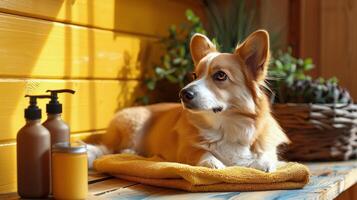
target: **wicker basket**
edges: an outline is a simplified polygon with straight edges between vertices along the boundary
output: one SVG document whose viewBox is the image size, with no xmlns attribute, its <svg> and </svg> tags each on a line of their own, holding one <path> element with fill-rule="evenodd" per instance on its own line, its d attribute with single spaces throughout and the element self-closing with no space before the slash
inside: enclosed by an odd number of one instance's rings
<svg viewBox="0 0 357 200">
<path fill-rule="evenodd" d="M 292 142 L 287 148 L 287 150 L 284 154 L 284 158 L 291 160 L 316 161 L 346 160 L 356 158 L 357 156 L 357 105 L 355 104 L 344 105 L 312 104 L 275 104 L 273 107 L 273 113 L 276 118 Z"/>
</svg>

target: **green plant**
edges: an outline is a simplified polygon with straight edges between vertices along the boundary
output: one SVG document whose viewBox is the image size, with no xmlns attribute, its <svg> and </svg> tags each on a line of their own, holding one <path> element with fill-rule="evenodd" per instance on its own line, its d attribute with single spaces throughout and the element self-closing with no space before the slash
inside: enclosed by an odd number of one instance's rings
<svg viewBox="0 0 357 200">
<path fill-rule="evenodd" d="M 349 93 L 346 89 L 340 87 L 337 82 L 337 78 L 333 78 L 326 80 L 322 79 L 324 78 L 320 78 L 315 80 L 295 80 L 291 86 L 287 88 L 284 95 L 285 97 L 285 101 L 291 103 L 306 103 L 329 104 L 334 104 L 338 103 L 347 104 L 353 102 L 351 97 Z"/>
<path fill-rule="evenodd" d="M 163 80 L 168 82 L 174 85 L 177 85 L 181 88 L 190 81 L 189 73 L 192 72 L 194 65 L 191 58 L 189 50 L 189 45 L 190 39 L 194 33 L 198 33 L 207 34 L 198 16 L 196 16 L 192 10 L 188 10 L 185 12 L 188 23 L 184 23 L 178 26 L 172 25 L 169 29 L 169 35 L 161 41 L 165 49 L 165 54 L 161 58 L 161 63 L 155 66 L 154 67 L 154 72 L 148 77 L 144 81 L 146 87 L 149 92 L 154 91 L 157 87 L 157 83 Z M 138 99 L 141 103 L 148 104 L 150 101 L 149 96 L 145 95 Z"/>
<path fill-rule="evenodd" d="M 282 103 L 286 102 L 284 94 L 286 93 L 286 89 L 292 86 L 295 80 L 308 80 L 312 78 L 305 74 L 314 67 L 311 59 L 307 58 L 307 59 L 296 58 L 292 56 L 292 51 L 290 47 L 286 52 L 280 50 L 273 56 L 272 56 L 269 68 L 268 76 L 270 80 L 269 79 L 270 87 L 273 92 L 273 102 L 277 102 Z"/>
<path fill-rule="evenodd" d="M 315 67 L 314 66 L 311 58 L 303 59 L 293 57 L 290 47 L 286 52 L 279 51 L 272 59 L 269 68 L 269 81 L 272 92 L 272 101 L 276 103 L 351 103 L 352 99 L 348 91 L 342 88 L 338 84 L 338 80 L 334 77 L 327 80 L 320 78 L 314 80 L 306 73 Z"/>
<path fill-rule="evenodd" d="M 241 0 L 229 0 L 224 3 L 220 1 L 214 0 L 204 0 L 203 2 L 205 6 L 205 13 L 207 17 L 208 21 L 208 33 L 211 38 L 215 38 L 217 43 L 219 44 L 218 47 L 222 52 L 232 52 L 235 48 L 237 44 L 241 42 L 251 33 L 257 28 L 256 7 L 256 0 L 251 1 Z"/>
<path fill-rule="evenodd" d="M 255 21 L 255 2 L 248 5 L 245 4 L 245 0 L 231 0 L 228 7 L 223 8 L 218 5 L 218 1 L 212 0 L 205 0 L 204 2 L 206 14 L 208 20 L 209 34 L 205 29 L 198 16 L 196 16 L 192 10 L 186 10 L 186 17 L 188 22 L 178 26 L 172 25 L 169 30 L 169 36 L 161 41 L 165 49 L 165 53 L 161 58 L 161 63 L 155 66 L 154 65 L 153 73 L 151 73 L 145 78 L 144 83 L 148 93 L 157 90 L 157 83 L 161 83 L 164 81 L 181 88 L 190 81 L 190 73 L 193 69 L 193 62 L 192 62 L 189 50 L 189 44 L 191 36 L 195 33 L 201 33 L 209 36 L 216 45 L 218 50 L 226 52 L 230 52 L 236 47 L 237 43 L 242 41 L 250 33 L 254 30 L 256 24 Z M 140 103 L 147 104 L 151 101 L 147 94 L 137 99 Z"/>
</svg>

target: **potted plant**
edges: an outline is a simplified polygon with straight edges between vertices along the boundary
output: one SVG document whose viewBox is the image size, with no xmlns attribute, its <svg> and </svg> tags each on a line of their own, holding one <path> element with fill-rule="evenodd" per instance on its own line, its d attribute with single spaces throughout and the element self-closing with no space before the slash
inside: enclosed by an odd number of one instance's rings
<svg viewBox="0 0 357 200">
<path fill-rule="evenodd" d="M 340 87 L 336 78 L 325 80 L 321 78 L 313 79 L 305 74 L 314 67 L 311 59 L 303 59 L 293 58 L 290 50 L 287 52 L 279 52 L 272 60 L 269 73 L 271 78 L 269 82 L 271 87 L 272 93 L 273 109 L 274 115 L 292 142 L 287 148 L 285 153 L 285 157 L 292 160 L 304 160 L 308 161 L 317 160 L 347 160 L 357 157 L 357 106 L 354 104 L 350 95 L 346 89 Z"/>
</svg>

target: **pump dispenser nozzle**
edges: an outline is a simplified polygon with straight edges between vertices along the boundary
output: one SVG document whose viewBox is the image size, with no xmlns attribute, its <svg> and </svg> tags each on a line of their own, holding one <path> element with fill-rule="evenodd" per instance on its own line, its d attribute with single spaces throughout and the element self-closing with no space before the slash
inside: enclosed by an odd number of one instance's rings
<svg viewBox="0 0 357 200">
<path fill-rule="evenodd" d="M 46 105 L 46 112 L 49 114 L 58 114 L 62 113 L 62 105 L 58 100 L 58 93 L 69 93 L 74 94 L 75 92 L 74 90 L 66 89 L 62 89 L 58 90 L 48 90 L 45 92 L 49 92 L 51 93 L 50 97 L 51 99 L 49 103 L 47 104 Z"/>
<path fill-rule="evenodd" d="M 24 115 L 26 119 L 32 120 L 41 119 L 41 110 L 37 105 L 37 98 L 51 98 L 51 96 L 49 95 L 25 95 L 25 97 L 29 97 L 30 99 L 28 108 L 25 109 L 25 115 Z"/>
</svg>

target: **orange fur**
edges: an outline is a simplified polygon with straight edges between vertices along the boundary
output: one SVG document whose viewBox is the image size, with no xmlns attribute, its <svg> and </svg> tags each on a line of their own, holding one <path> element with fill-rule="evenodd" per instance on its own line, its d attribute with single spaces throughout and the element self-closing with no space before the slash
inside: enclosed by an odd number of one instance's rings
<svg viewBox="0 0 357 200">
<path fill-rule="evenodd" d="M 143 107 L 128 108 L 118 112 L 110 124 L 107 132 L 103 138 L 103 145 L 112 150 L 118 152 L 128 149 L 145 156 L 157 155 L 169 161 L 181 162 L 193 165 L 200 165 L 215 168 L 220 168 L 233 165 L 241 165 L 267 171 L 274 171 L 277 160 L 276 149 L 279 144 L 289 141 L 271 114 L 269 102 L 267 97 L 262 89 L 262 85 L 266 75 L 269 58 L 269 37 L 266 31 L 260 31 L 255 32 L 248 37 L 246 41 L 239 45 L 233 54 L 217 52 L 213 44 L 203 35 L 194 35 L 191 41 L 191 54 L 196 67 L 197 80 L 188 85 L 183 89 L 194 91 L 195 99 L 189 102 L 183 100 L 183 105 L 177 104 L 159 104 Z M 226 77 L 223 81 L 214 79 L 218 71 Z"/>
</svg>

